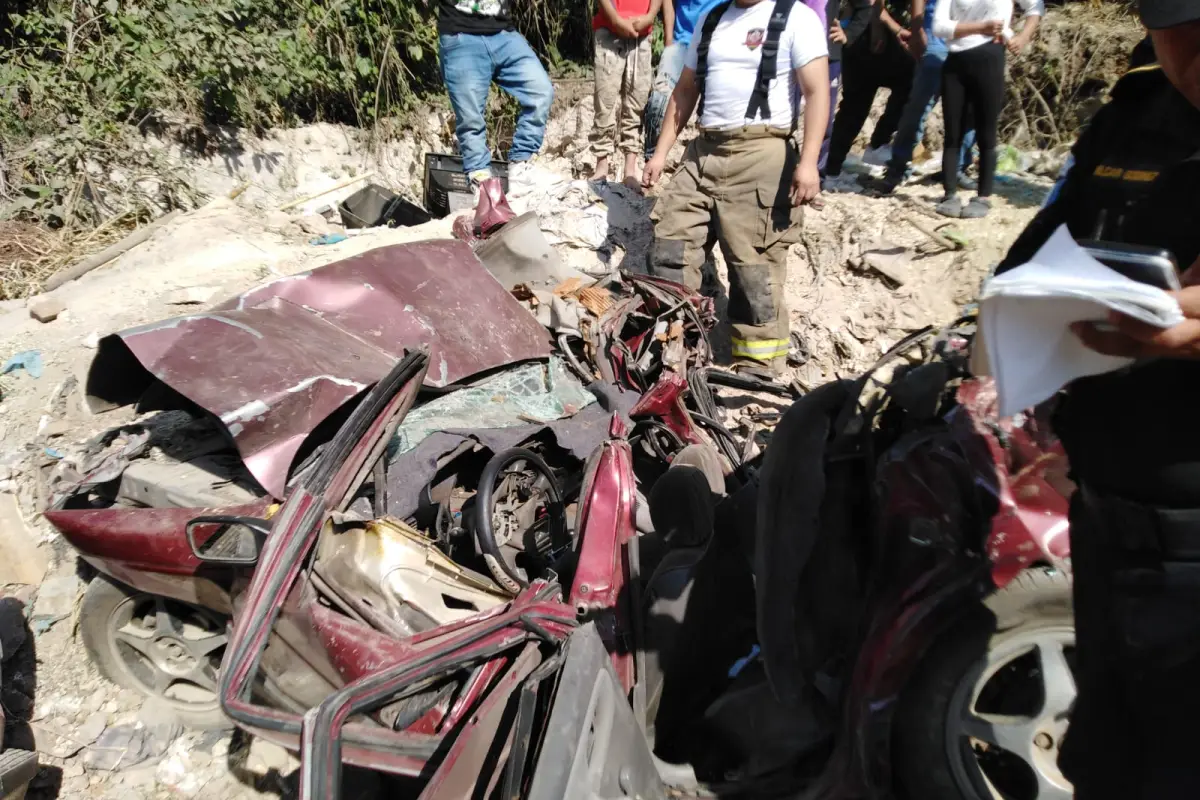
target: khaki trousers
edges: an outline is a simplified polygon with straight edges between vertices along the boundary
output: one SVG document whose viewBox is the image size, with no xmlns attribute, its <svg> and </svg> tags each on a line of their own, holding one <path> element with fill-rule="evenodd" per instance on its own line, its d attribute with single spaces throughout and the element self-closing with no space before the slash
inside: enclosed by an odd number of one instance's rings
<svg viewBox="0 0 1200 800">
<path fill-rule="evenodd" d="M 651 43 L 649 35 L 633 39 L 619 37 L 603 27 L 594 31 L 595 45 L 595 89 L 594 100 L 595 120 L 590 140 L 592 152 L 596 158 L 613 156 L 616 139 L 622 153 L 640 153 L 643 149 L 640 141 L 642 114 L 649 97 L 653 76 Z"/>
<path fill-rule="evenodd" d="M 685 158 L 654 208 L 655 238 L 649 256 L 650 273 L 699 290 L 707 251 L 718 242 L 729 269 L 729 320 L 733 329 L 733 354 L 735 359 L 762 362 L 778 372 L 784 367 L 789 344 L 789 319 L 785 301 L 786 261 L 790 246 L 799 241 L 803 209 L 790 205 L 790 186 L 798 155 L 786 131 L 759 125 L 728 131 L 703 131 L 689 146 Z"/>
</svg>

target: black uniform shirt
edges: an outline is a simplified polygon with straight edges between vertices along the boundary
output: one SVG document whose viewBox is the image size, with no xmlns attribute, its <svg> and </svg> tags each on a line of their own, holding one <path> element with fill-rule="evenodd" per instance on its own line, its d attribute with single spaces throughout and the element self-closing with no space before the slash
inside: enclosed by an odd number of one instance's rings
<svg viewBox="0 0 1200 800">
<path fill-rule="evenodd" d="M 1184 270 L 1200 257 L 1200 112 L 1170 85 L 1160 69 L 1152 65 L 1131 70 L 1113 89 L 1111 101 L 1098 112 L 1073 148 L 1075 162 L 1056 200 L 1040 212 L 1013 245 L 998 272 L 1026 263 L 1062 223 L 1076 239 L 1095 239 L 1168 248 Z M 1158 359 L 1114 373 L 1075 381 L 1068 389 L 1056 421 L 1077 478 L 1097 489 L 1149 504 L 1200 508 L 1200 362 Z"/>
<path fill-rule="evenodd" d="M 509 5 L 509 0 L 439 0 L 438 31 L 440 35 L 451 35 L 461 33 L 477 35 L 489 35 L 513 29 Z"/>
</svg>

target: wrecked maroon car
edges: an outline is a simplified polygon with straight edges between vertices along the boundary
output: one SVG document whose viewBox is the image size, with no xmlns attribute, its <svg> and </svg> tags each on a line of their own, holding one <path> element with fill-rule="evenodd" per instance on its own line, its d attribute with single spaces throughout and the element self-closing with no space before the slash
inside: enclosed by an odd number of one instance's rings
<svg viewBox="0 0 1200 800">
<path fill-rule="evenodd" d="M 988 386 L 965 375 L 966 328 L 918 334 L 859 380 L 830 383 L 790 404 L 763 455 L 724 426 L 719 385 L 791 399 L 788 391 L 709 369 L 711 304 L 672 284 L 626 273 L 608 285 L 580 287 L 561 274 L 513 277 L 484 269 L 464 243 L 434 242 L 385 249 L 259 288 L 212 310 L 104 339 L 87 385 L 94 402 L 162 410 L 152 419 L 102 435 L 60 471 L 50 520 L 100 573 L 88 588 L 80 626 L 93 661 L 114 681 L 165 700 L 193 725 L 233 724 L 302 753 L 301 796 L 339 797 L 344 764 L 375 772 L 381 796 L 546 798 L 786 795 L 808 787 L 820 797 L 992 798 L 1070 796 L 1054 762 L 1073 696 L 1064 459 L 1042 412 L 997 423 Z"/>
<path fill-rule="evenodd" d="M 535 577 L 569 554 L 586 460 L 608 437 L 612 413 L 624 417 L 646 481 L 667 467 L 661 455 L 709 439 L 682 404 L 684 389 L 706 384 L 712 302 L 664 281 L 631 275 L 587 285 L 560 265 L 524 264 L 494 236 L 487 269 L 462 242 L 438 241 L 384 248 L 306 273 L 273 281 L 206 311 L 120 332 L 102 340 L 87 379 L 87 400 L 95 411 L 135 404 L 140 419 L 106 432 L 60 463 L 52 479 L 54 498 L 47 516 L 100 574 L 87 591 L 82 637 L 96 663 L 112 680 L 165 701 L 187 722 L 200 727 L 228 725 L 216 696 L 218 668 L 227 644 L 226 626 L 254 560 L 218 548 L 217 528 L 265 530 L 286 497 L 312 473 L 353 410 L 407 352 L 425 349 L 419 403 L 393 432 L 369 479 L 339 519 L 363 523 L 358 534 L 341 538 L 314 581 L 329 580 L 351 594 L 358 614 L 397 636 L 414 635 L 504 604 Z M 311 708 L 344 680 L 324 657 L 307 654 L 308 642 L 282 638 L 271 652 L 277 671 L 262 680 L 262 691 L 287 708 Z M 743 448 L 721 425 L 705 420 L 724 435 L 729 456 L 712 455 L 723 471 L 740 466 Z M 291 668 L 296 659 L 317 664 L 310 676 Z"/>
</svg>

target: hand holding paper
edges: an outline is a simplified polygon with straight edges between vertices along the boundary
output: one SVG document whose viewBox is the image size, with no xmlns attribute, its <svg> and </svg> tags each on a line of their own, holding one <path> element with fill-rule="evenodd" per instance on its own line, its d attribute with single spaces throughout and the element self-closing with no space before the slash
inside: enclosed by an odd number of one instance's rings
<svg viewBox="0 0 1200 800">
<path fill-rule="evenodd" d="M 1169 292 L 1131 280 L 1095 260 L 1075 242 L 1065 227 L 1060 227 L 1030 262 L 986 282 L 980 308 L 978 352 L 972 363 L 978 372 L 995 376 L 1001 416 L 1008 416 L 1040 403 L 1076 378 L 1113 371 L 1127 366 L 1142 355 L 1167 355 L 1178 338 L 1192 342 L 1200 358 L 1200 319 L 1186 320 L 1179 301 Z M 1084 334 L 1097 349 L 1089 348 L 1073 329 L 1078 323 L 1103 323 L 1118 319 L 1112 332 L 1090 328 Z M 1145 349 L 1128 344 L 1128 340 L 1145 343 Z"/>
<path fill-rule="evenodd" d="M 1077 323 L 1073 329 L 1089 348 L 1105 354 L 1139 358 L 1158 357 L 1162 358 L 1191 359 L 1200 358 L 1200 285 L 1188 285 L 1173 294 L 1179 305 L 1185 319 L 1175 326 L 1164 329 L 1145 325 L 1117 315 L 1110 319 L 1110 327 L 1116 330 L 1107 330 L 1088 323 Z M 1198 272 L 1199 260 L 1192 271 Z"/>
</svg>

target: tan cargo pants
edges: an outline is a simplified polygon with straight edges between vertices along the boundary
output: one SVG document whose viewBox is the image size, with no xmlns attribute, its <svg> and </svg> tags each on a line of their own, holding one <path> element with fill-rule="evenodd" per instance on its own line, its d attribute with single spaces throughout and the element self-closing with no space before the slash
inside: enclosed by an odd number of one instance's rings
<svg viewBox="0 0 1200 800">
<path fill-rule="evenodd" d="M 718 242 L 729 269 L 729 321 L 733 327 L 733 358 L 763 363 L 778 373 L 783 369 L 789 345 L 789 320 L 785 300 L 786 262 L 790 246 L 799 241 L 803 210 L 790 204 L 790 187 L 798 155 L 786 132 L 760 125 L 728 131 L 703 131 L 689 146 L 684 161 L 675 172 L 651 215 L 655 223 L 655 238 L 649 256 L 650 273 L 699 290 L 706 252 Z"/>
<path fill-rule="evenodd" d="M 614 154 L 614 142 L 619 138 L 620 153 L 641 153 L 643 148 L 640 141 L 642 113 L 649 97 L 653 77 L 651 41 L 649 35 L 634 39 L 618 37 L 607 29 L 596 29 L 595 34 L 595 88 L 594 101 L 595 119 L 590 141 L 592 151 L 595 158 L 610 157 Z"/>
</svg>

